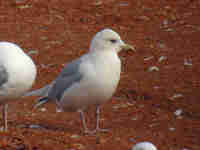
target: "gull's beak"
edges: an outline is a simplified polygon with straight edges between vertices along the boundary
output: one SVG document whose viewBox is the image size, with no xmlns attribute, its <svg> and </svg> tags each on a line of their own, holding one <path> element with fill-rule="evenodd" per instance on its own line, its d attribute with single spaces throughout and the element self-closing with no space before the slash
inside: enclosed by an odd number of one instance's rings
<svg viewBox="0 0 200 150">
<path fill-rule="evenodd" d="M 122 51 L 123 50 L 131 50 L 135 52 L 136 52 L 136 50 L 134 46 L 128 44 L 124 44 L 120 47 Z"/>
</svg>

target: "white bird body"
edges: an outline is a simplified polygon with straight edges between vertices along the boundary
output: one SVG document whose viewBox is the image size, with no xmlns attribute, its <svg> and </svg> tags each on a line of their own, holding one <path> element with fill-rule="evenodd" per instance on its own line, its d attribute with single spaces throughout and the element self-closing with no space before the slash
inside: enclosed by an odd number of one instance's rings
<svg viewBox="0 0 200 150">
<path fill-rule="evenodd" d="M 36 75 L 36 67 L 34 63 L 30 57 L 24 53 L 22 49 L 15 44 L 8 42 L 0 42 L 0 102 L 4 107 L 3 111 L 4 127 L 5 132 L 7 129 L 7 110 L 8 106 L 7 104 L 8 102 L 13 100 L 13 99 L 23 95 L 25 92 L 31 88 L 34 81 L 35 81 Z"/>
<path fill-rule="evenodd" d="M 43 104 L 51 100 L 55 100 L 59 110 L 66 111 L 78 111 L 81 113 L 81 117 L 86 133 L 88 130 L 86 126 L 85 119 L 83 111 L 87 109 L 91 105 L 95 105 L 97 108 L 97 123 L 96 130 L 100 130 L 99 125 L 99 109 L 100 105 L 111 98 L 115 91 L 119 82 L 120 78 L 121 66 L 121 62 L 118 56 L 118 52 L 123 49 L 130 49 L 135 50 L 129 45 L 125 44 L 117 33 L 109 29 L 104 29 L 96 34 L 92 40 L 89 51 L 88 53 L 66 65 L 56 79 L 50 84 L 39 90 L 31 92 L 33 95 L 37 95 L 38 92 L 42 95 L 46 95 L 46 97 L 40 99 L 36 106 Z M 31 95 L 30 93 L 25 95 Z"/>
<path fill-rule="evenodd" d="M 83 63 L 80 64 L 80 72 L 84 75 L 79 84 L 78 82 L 72 85 L 69 89 L 65 91 L 58 105 L 61 105 L 64 111 L 76 111 L 80 109 L 85 110 L 88 106 L 93 105 L 99 105 L 103 103 L 111 98 L 116 89 L 120 79 L 121 65 L 120 59 L 115 51 L 107 51 L 103 53 L 96 52 L 92 52 L 87 55 L 82 56 L 81 58 Z M 98 57 L 95 56 L 98 55 Z M 110 60 L 108 61 L 105 60 Z M 67 70 L 67 65 L 66 68 Z"/>
<path fill-rule="evenodd" d="M 142 142 L 138 143 L 134 146 L 133 146 L 132 150 L 157 150 L 156 146 L 149 142 Z"/>
<path fill-rule="evenodd" d="M 27 55 L 16 45 L 12 43 L 4 42 L 0 42 L 0 66 L 2 66 L 5 68 L 8 75 L 8 81 L 4 84 L 0 85 L 0 103 L 1 103 L 10 99 L 15 98 L 24 94 L 24 92 L 25 92 L 30 89 L 36 77 L 36 67 L 31 58 Z"/>
</svg>

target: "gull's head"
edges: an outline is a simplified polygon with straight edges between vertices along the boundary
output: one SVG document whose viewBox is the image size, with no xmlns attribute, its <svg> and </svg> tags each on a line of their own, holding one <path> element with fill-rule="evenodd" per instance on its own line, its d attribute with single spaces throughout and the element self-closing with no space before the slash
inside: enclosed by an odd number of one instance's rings
<svg viewBox="0 0 200 150">
<path fill-rule="evenodd" d="M 112 50 L 110 51 L 115 51 L 117 53 L 121 51 L 122 50 L 134 50 L 135 52 L 135 48 L 129 45 L 124 43 L 121 39 L 119 35 L 119 34 L 114 31 L 110 29 L 105 29 L 99 32 L 93 37 L 90 47 L 90 51 L 100 51 L 98 50 L 102 51 L 104 50 L 108 51 Z"/>
<path fill-rule="evenodd" d="M 149 142 L 139 142 L 141 143 L 137 143 L 132 149 L 133 150 L 157 150 L 157 148 L 155 147 L 156 146 Z"/>
</svg>

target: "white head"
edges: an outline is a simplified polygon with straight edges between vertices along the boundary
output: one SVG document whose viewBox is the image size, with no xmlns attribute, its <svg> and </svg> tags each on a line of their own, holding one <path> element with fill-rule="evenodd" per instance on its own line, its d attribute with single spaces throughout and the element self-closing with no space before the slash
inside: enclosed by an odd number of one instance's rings
<svg viewBox="0 0 200 150">
<path fill-rule="evenodd" d="M 105 29 L 101 31 L 96 34 L 93 38 L 91 42 L 90 49 L 90 51 L 103 50 L 111 50 L 117 52 L 121 51 L 122 49 L 126 50 L 131 49 L 131 50 L 135 50 L 134 47 L 133 47 L 129 45 L 124 43 L 121 39 L 118 33 L 117 33 L 110 29 Z"/>
<path fill-rule="evenodd" d="M 155 147 L 156 146 L 149 142 L 141 142 L 139 143 L 138 143 L 134 146 L 133 146 L 132 150 L 157 150 L 157 148 Z"/>
<path fill-rule="evenodd" d="M 15 54 L 19 55 L 21 54 L 24 55 L 25 54 L 23 50 L 17 45 L 13 43 L 4 41 L 1 41 L 0 43 L 1 55 L 6 53 L 8 55 L 17 55 Z"/>
</svg>

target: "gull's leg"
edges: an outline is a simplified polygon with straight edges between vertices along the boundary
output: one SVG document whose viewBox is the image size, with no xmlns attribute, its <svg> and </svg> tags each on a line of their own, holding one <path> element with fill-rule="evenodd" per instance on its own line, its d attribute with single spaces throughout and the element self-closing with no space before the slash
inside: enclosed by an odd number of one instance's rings
<svg viewBox="0 0 200 150">
<path fill-rule="evenodd" d="M 110 131 L 108 129 L 104 129 L 100 128 L 100 106 L 97 106 L 96 113 L 96 131 L 106 132 Z"/>
<path fill-rule="evenodd" d="M 88 134 L 93 134 L 96 132 L 92 131 L 91 131 L 87 128 L 85 116 L 83 111 L 81 110 L 79 110 L 80 114 L 80 116 L 83 126 L 84 132 Z"/>
<path fill-rule="evenodd" d="M 8 104 L 6 103 L 7 104 L 3 104 L 3 114 L 2 112 L 3 116 L 4 128 L 5 133 L 8 129 L 7 122 L 7 116 L 8 108 Z"/>
</svg>

